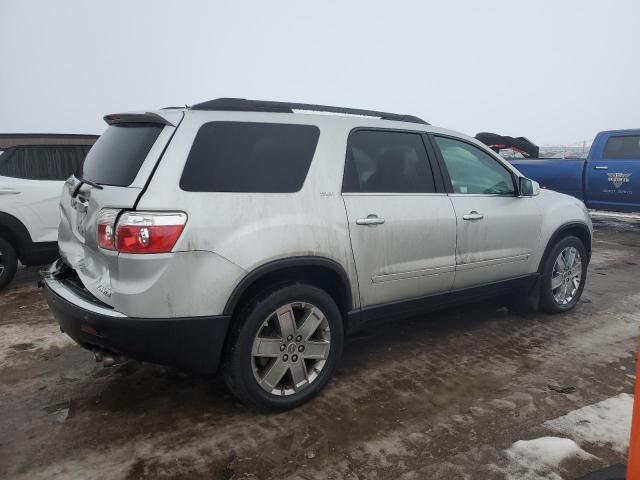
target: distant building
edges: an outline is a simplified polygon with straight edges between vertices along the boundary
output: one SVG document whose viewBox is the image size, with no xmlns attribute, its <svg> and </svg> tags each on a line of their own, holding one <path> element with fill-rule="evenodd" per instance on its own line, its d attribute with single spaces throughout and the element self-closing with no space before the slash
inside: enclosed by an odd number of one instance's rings
<svg viewBox="0 0 640 480">
<path fill-rule="evenodd" d="M 81 169 L 86 155 L 99 137 L 95 135 L 51 134 L 17 134 L 0 134 L 0 177 L 19 179 L 40 180 L 64 180 Z"/>
<path fill-rule="evenodd" d="M 0 134 L 0 151 L 14 146 L 31 145 L 93 145 L 99 136 L 95 135 L 63 134 L 20 133 Z"/>
</svg>

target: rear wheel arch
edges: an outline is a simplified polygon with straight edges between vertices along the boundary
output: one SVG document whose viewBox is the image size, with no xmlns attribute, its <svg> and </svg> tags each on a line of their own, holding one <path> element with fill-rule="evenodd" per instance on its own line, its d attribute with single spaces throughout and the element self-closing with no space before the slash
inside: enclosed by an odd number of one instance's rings
<svg viewBox="0 0 640 480">
<path fill-rule="evenodd" d="M 2 256 L 0 258 L 0 290 L 10 283 L 16 273 L 18 264 L 17 253 L 14 246 L 0 234 L 0 252 Z"/>
<path fill-rule="evenodd" d="M 537 271 L 538 273 L 542 273 L 547 257 L 555 244 L 562 238 L 569 236 L 574 236 L 581 240 L 587 253 L 587 258 L 590 259 L 592 247 L 592 239 L 590 230 L 586 224 L 578 222 L 574 222 L 572 223 L 564 224 L 553 233 L 546 244 L 544 252 L 540 260 Z"/>
<path fill-rule="evenodd" d="M 33 243 L 29 232 L 22 222 L 13 216 L 4 212 L 0 212 L 0 235 L 8 241 L 15 249 L 20 260 L 25 264 L 25 259 L 28 255 L 30 247 Z"/>
<path fill-rule="evenodd" d="M 348 275 L 342 266 L 333 260 L 323 257 L 307 256 L 309 257 L 294 257 L 275 260 L 259 266 L 244 277 L 234 289 L 225 306 L 223 313 L 227 315 L 233 315 L 256 296 L 268 289 L 272 289 L 288 283 L 304 283 L 314 285 L 324 290 L 334 299 L 346 321 L 347 314 L 353 307 L 353 296 Z"/>
<path fill-rule="evenodd" d="M 227 340 L 223 362 L 223 377 L 230 391 L 244 403 L 260 410 L 274 412 L 288 410 L 309 401 L 327 384 L 339 362 L 345 335 L 341 312 L 332 297 L 323 289 L 307 283 L 296 282 L 277 286 L 266 290 L 247 305 L 240 306 L 240 319 Z M 306 322 L 295 326 L 286 321 L 281 323 L 273 318 L 283 306 L 295 319 L 302 320 L 305 312 L 296 315 L 293 309 L 313 309 L 321 323 L 311 327 L 304 333 Z M 265 339 L 268 345 L 266 349 L 256 348 L 256 341 L 260 346 Z M 315 348 L 312 357 L 307 357 L 306 348 Z M 316 349 L 324 342 L 326 348 L 321 351 Z M 264 328 L 269 332 L 265 337 L 260 334 Z M 314 331 L 321 337 L 310 338 Z M 307 372 L 317 374 L 308 377 Z"/>
</svg>

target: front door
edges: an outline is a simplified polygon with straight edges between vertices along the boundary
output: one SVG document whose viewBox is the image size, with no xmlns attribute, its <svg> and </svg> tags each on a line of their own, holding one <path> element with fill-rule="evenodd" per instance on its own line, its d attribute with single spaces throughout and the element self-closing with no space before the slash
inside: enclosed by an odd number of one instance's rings
<svg viewBox="0 0 640 480">
<path fill-rule="evenodd" d="M 640 135 L 622 135 L 609 137 L 604 145 L 597 145 L 593 147 L 598 150 L 586 165 L 586 203 L 591 208 L 607 210 L 621 210 L 636 211 L 640 209 Z"/>
<path fill-rule="evenodd" d="M 356 265 L 362 307 L 366 307 L 449 291 L 454 278 L 456 222 L 451 202 L 444 192 L 436 192 L 433 175 L 422 135 L 418 133 L 398 131 L 360 129 L 350 134 L 343 186 L 343 197 L 348 218 L 351 241 Z"/>
<path fill-rule="evenodd" d="M 514 176 L 511 171 L 493 156 L 476 146 L 461 139 L 445 136 L 434 136 L 434 140 L 439 150 L 451 187 L 450 198 L 454 207 L 457 223 L 456 271 L 454 285 L 455 290 L 506 280 L 534 272 L 536 268 L 529 261 L 538 242 L 542 217 L 534 197 L 517 197 Z"/>
</svg>

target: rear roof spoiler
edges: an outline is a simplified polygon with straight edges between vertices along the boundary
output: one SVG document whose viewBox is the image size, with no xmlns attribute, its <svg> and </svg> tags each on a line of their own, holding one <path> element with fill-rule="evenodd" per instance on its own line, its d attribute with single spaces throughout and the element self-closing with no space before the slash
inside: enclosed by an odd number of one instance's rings
<svg viewBox="0 0 640 480">
<path fill-rule="evenodd" d="M 106 115 L 104 118 L 105 122 L 110 125 L 122 123 L 153 123 L 172 126 L 176 127 L 175 124 L 159 114 L 150 112 L 144 113 L 121 113 Z"/>
</svg>

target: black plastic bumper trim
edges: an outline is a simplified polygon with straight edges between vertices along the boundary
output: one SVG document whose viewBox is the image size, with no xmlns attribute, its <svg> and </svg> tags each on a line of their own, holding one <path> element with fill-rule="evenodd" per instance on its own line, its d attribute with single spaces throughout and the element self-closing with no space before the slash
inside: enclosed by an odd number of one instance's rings
<svg viewBox="0 0 640 480">
<path fill-rule="evenodd" d="M 45 285 L 44 292 L 51 311 L 59 323 L 62 330 L 81 346 L 90 350 L 103 350 L 137 360 L 198 371 L 204 373 L 214 373 L 217 369 L 221 359 L 230 319 L 228 315 L 169 318 L 147 318 L 113 317 L 96 313 L 77 306 L 58 295 Z"/>
</svg>

